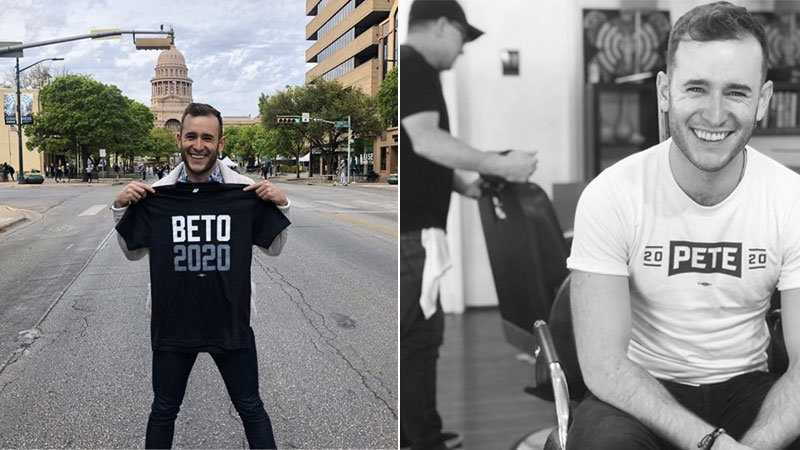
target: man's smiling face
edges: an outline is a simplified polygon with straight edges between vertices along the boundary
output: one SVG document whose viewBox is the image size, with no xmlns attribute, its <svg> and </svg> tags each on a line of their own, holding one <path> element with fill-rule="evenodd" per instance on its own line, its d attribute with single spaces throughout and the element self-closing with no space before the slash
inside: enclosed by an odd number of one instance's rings
<svg viewBox="0 0 800 450">
<path fill-rule="evenodd" d="M 182 132 L 178 136 L 178 142 L 188 177 L 194 181 L 202 181 L 214 171 L 219 151 L 224 148 L 225 139 L 220 137 L 219 123 L 216 117 L 210 115 L 206 116 L 199 116 L 185 115 Z"/>
<path fill-rule="evenodd" d="M 771 82 L 762 83 L 762 50 L 758 41 L 750 35 L 742 39 L 703 42 L 693 41 L 681 41 L 675 53 L 673 64 L 669 69 L 669 76 L 659 76 L 659 91 L 668 90 L 669 118 L 670 131 L 675 144 L 696 168 L 705 172 L 718 172 L 729 164 L 748 143 L 756 122 L 763 117 L 771 94 Z"/>
</svg>

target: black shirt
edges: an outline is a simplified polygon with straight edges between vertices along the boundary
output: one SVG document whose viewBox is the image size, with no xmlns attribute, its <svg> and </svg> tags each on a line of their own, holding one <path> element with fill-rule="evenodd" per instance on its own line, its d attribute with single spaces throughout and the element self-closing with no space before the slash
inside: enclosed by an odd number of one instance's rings
<svg viewBox="0 0 800 450">
<path fill-rule="evenodd" d="M 453 187 L 453 170 L 418 155 L 414 150 L 414 144 L 401 125 L 400 139 L 401 163 L 403 167 L 402 181 L 400 185 L 400 228 L 402 232 L 419 230 L 430 227 L 445 229 L 451 194 Z M 439 113 L 439 128 L 449 132 L 448 116 L 438 73 L 416 50 L 408 46 L 400 46 L 400 64 L 402 68 L 402 87 L 400 91 L 401 119 L 421 112 L 434 111 Z"/>
<path fill-rule="evenodd" d="M 260 200 L 253 191 L 244 192 L 241 184 L 212 183 L 179 183 L 173 186 L 156 187 L 154 193 L 129 208 L 116 227 L 130 250 L 149 247 L 149 254 L 152 302 L 151 337 L 153 350 L 190 351 L 224 351 L 249 347 L 252 335 L 250 324 L 250 269 L 253 245 L 268 248 L 274 239 L 290 222 L 274 204 Z"/>
</svg>

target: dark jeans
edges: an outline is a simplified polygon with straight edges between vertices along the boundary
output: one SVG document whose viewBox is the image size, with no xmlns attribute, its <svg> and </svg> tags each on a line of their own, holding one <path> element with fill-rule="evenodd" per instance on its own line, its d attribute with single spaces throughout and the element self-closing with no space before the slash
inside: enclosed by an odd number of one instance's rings
<svg viewBox="0 0 800 450">
<path fill-rule="evenodd" d="M 258 369 L 255 342 L 249 348 L 221 353 L 210 353 L 222 376 L 231 399 L 242 420 L 245 432 L 250 448 L 276 449 L 276 445 L 270 420 L 265 410 L 258 392 Z M 171 448 L 174 434 L 174 424 L 184 396 L 189 375 L 198 353 L 163 351 L 153 351 L 153 377 L 154 400 L 148 421 L 145 448 Z"/>
<path fill-rule="evenodd" d="M 407 440 L 413 450 L 444 449 L 444 443 L 441 433 L 442 421 L 436 409 L 436 367 L 438 356 L 438 350 L 443 341 L 444 319 L 440 305 L 435 314 L 426 320 L 419 305 L 419 297 L 421 292 L 422 274 L 425 258 L 425 251 L 420 242 L 420 232 L 401 232 L 400 251 L 401 264 L 400 309 L 400 381 L 401 441 Z"/>
<path fill-rule="evenodd" d="M 751 372 L 723 382 L 695 387 L 662 380 L 662 384 L 679 403 L 711 425 L 723 427 L 730 436 L 738 440 L 746 433 L 753 423 L 768 392 L 777 380 L 779 375 L 763 372 Z M 675 447 L 645 427 L 641 422 L 624 412 L 600 400 L 589 392 L 586 397 L 577 409 L 568 436 L 567 449 L 628 450 L 638 449 L 671 450 Z M 789 447 L 797 450 L 798 441 Z M 703 436 L 697 436 L 698 443 Z"/>
</svg>

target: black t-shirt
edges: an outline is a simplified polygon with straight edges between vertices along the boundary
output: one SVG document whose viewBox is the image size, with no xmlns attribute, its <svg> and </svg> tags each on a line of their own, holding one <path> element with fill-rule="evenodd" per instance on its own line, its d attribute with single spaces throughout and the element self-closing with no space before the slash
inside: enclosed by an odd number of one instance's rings
<svg viewBox="0 0 800 450">
<path fill-rule="evenodd" d="M 148 247 L 149 253 L 152 303 L 151 338 L 153 350 L 218 352 L 249 347 L 252 334 L 250 326 L 250 270 L 253 244 L 267 249 L 278 234 L 291 223 L 274 204 L 260 200 L 253 191 L 244 192 L 241 184 L 212 183 L 179 183 L 173 186 L 156 187 L 154 193 L 130 207 L 115 228 L 125 240 L 129 250 Z"/>
<path fill-rule="evenodd" d="M 445 228 L 453 184 L 453 170 L 418 155 L 414 150 L 414 144 L 401 125 L 400 139 L 401 163 L 403 167 L 403 179 L 400 185 L 400 232 L 420 230 L 428 227 Z M 401 119 L 417 113 L 429 111 L 439 112 L 439 128 L 449 132 L 449 126 L 447 110 L 443 95 L 438 72 L 426 62 L 418 52 L 409 46 L 401 46 L 400 59 L 402 68 L 403 86 L 400 92 Z"/>
</svg>

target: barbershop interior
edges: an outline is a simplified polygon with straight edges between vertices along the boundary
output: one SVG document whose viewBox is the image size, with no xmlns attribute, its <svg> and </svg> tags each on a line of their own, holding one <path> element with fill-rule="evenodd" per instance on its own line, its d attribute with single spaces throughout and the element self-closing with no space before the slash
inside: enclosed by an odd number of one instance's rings
<svg viewBox="0 0 800 450">
<path fill-rule="evenodd" d="M 579 376 L 568 372 L 563 380 L 551 372 L 546 335 L 533 324 L 542 319 L 558 340 L 571 333 L 553 309 L 563 292 L 576 204 L 585 186 L 604 170 L 625 157 L 663 141 L 669 134 L 665 115 L 659 111 L 656 90 L 656 74 L 665 69 L 668 35 L 679 17 L 704 1 L 664 0 L 459 0 L 470 23 L 486 33 L 466 46 L 452 69 L 440 74 L 452 135 L 478 149 L 489 151 L 514 149 L 538 152 L 538 167 L 530 180 L 537 186 L 511 196 L 503 196 L 501 187 L 478 200 L 452 194 L 446 232 L 452 265 L 440 283 L 440 300 L 445 313 L 444 342 L 438 356 L 437 399 L 444 430 L 460 433 L 466 449 L 544 448 L 548 439 L 558 439 L 560 421 L 565 421 L 585 390 Z M 734 1 L 755 13 L 764 26 L 770 51 L 768 78 L 774 82 L 774 94 L 763 119 L 756 124 L 749 146 L 800 173 L 800 125 L 797 120 L 800 76 L 800 1 Z M 577 367 L 575 352 L 556 342 L 555 349 L 563 365 Z M 507 217 L 531 217 L 525 202 L 547 212 L 537 220 L 507 221 Z M 405 39 L 408 7 L 400 7 L 400 44 Z M 401 68 L 401 89 L 414 89 L 404 78 Z M 573 399 L 564 398 L 564 385 Z"/>
</svg>

